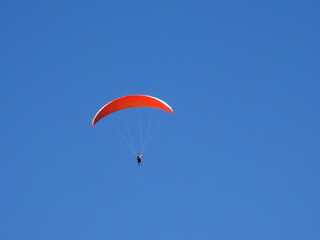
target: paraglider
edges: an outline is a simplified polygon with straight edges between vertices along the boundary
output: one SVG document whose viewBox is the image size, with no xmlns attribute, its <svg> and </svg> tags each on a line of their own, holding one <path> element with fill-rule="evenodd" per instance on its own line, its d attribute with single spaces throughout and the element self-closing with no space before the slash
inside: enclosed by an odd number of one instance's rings
<svg viewBox="0 0 320 240">
<path fill-rule="evenodd" d="M 137 155 L 137 161 L 139 166 L 143 165 L 142 164 L 142 159 L 143 155 L 139 153 Z"/>
<path fill-rule="evenodd" d="M 109 102 L 105 105 L 97 112 L 92 121 L 92 127 L 93 127 L 102 119 L 116 112 L 132 108 L 151 108 L 163 110 L 172 114 L 174 113 L 172 109 L 167 103 L 160 99 L 152 96 L 146 95 L 130 95 L 119 98 L 118 98 Z M 138 152 L 140 153 L 135 153 L 137 157 L 137 161 L 139 166 L 143 165 L 142 164 L 142 156 L 143 156 L 142 152 Z"/>
</svg>

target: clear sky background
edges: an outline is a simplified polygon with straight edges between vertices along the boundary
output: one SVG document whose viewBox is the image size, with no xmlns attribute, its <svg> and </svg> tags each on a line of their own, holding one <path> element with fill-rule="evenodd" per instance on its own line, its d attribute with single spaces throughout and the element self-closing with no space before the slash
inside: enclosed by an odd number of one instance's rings
<svg viewBox="0 0 320 240">
<path fill-rule="evenodd" d="M 240 240 L 301 239 L 320 240 L 320 46 L 320 2 L 315 0 L 227 1 L 145 1 L 71 1 L 58 1 L 2 1 L 0 8 L 0 89 L 1 93 L 0 196 L 0 239 L 10 240 L 119 239 L 145 240 L 198 239 Z M 144 166 L 138 167 L 134 156 L 113 136 L 104 130 L 109 122 L 103 120 L 95 127 L 91 128 L 91 120 L 98 109 L 114 98 L 136 93 L 156 96 L 166 101 L 173 107 L 175 115 L 164 114 L 165 122 L 152 140 L 144 157 Z"/>
</svg>

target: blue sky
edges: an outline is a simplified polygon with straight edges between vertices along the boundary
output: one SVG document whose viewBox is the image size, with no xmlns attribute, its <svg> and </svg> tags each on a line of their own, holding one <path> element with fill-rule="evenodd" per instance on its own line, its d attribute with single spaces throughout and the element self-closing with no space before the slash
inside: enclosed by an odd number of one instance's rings
<svg viewBox="0 0 320 240">
<path fill-rule="evenodd" d="M 0 84 L 1 89 L 0 200 L 0 238 L 8 240 L 93 239 L 218 239 L 222 240 L 247 239 L 320 239 L 320 162 L 320 94 L 319 1 L 125 1 L 118 1 L 9 1 L 1 3 L 0 12 Z M 135 158 L 116 137 L 105 131 L 109 122 L 102 120 L 95 128 L 91 128 L 91 120 L 98 109 L 113 98 L 136 93 L 155 96 L 167 101 L 175 111 L 175 115 L 163 115 L 165 122 L 148 146 L 142 167 L 138 167 Z"/>
</svg>

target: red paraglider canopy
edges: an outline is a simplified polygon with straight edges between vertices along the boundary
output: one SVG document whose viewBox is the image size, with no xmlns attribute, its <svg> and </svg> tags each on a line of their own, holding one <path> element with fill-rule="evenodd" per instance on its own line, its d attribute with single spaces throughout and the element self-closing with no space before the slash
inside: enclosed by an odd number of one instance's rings
<svg viewBox="0 0 320 240">
<path fill-rule="evenodd" d="M 141 107 L 148 107 L 161 109 L 173 114 L 173 110 L 172 109 L 168 104 L 161 100 L 157 98 L 151 96 L 145 95 L 128 95 L 130 96 L 125 96 L 114 100 L 108 103 L 99 110 L 92 121 L 92 126 L 93 126 L 100 120 L 108 115 L 118 111 L 130 108 Z"/>
</svg>

